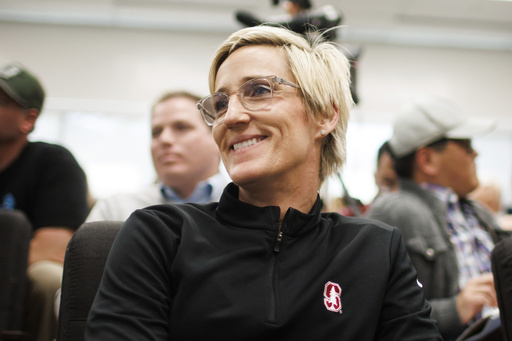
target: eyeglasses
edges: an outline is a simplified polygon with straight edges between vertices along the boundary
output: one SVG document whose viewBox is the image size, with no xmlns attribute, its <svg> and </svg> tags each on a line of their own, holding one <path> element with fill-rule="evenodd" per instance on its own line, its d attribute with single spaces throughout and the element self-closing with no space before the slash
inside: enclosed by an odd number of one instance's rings
<svg viewBox="0 0 512 341">
<path fill-rule="evenodd" d="M 267 76 L 260 78 L 255 78 L 248 81 L 241 85 L 238 91 L 238 97 L 244 108 L 251 111 L 255 111 L 264 109 L 271 105 L 274 95 L 275 90 L 274 83 L 290 86 L 299 89 L 300 87 L 293 83 L 276 76 Z M 230 96 L 233 95 L 223 92 L 216 92 L 200 100 L 196 105 L 200 111 L 206 123 L 210 126 L 222 122 L 221 118 L 228 110 Z"/>
</svg>

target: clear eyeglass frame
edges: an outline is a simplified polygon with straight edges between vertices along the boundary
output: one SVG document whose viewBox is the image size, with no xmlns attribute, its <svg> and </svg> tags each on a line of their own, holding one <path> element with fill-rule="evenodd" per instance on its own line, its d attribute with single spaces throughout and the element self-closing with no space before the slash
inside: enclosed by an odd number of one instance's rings
<svg viewBox="0 0 512 341">
<path fill-rule="evenodd" d="M 217 92 L 207 96 L 197 102 L 196 106 L 201 113 L 206 123 L 210 126 L 221 123 L 217 118 L 223 115 L 227 112 L 230 98 L 233 94 L 238 94 L 238 99 L 245 109 L 252 111 L 256 111 L 264 109 L 271 105 L 274 97 L 275 88 L 274 85 L 276 83 L 300 89 L 298 85 L 277 76 L 273 75 L 264 77 L 254 78 L 246 82 L 239 87 L 239 90 L 230 94 L 223 92 Z"/>
</svg>

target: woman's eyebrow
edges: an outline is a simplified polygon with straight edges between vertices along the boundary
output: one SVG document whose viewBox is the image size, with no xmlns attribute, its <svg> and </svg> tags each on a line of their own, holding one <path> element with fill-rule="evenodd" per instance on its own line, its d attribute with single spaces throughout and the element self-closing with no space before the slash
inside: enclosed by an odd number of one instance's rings
<svg viewBox="0 0 512 341">
<path fill-rule="evenodd" d="M 254 75 L 248 75 L 250 76 L 246 76 L 238 80 L 239 84 L 237 85 L 237 89 L 238 88 L 245 83 L 253 79 L 266 77 L 268 76 Z M 226 86 L 223 86 L 219 88 L 214 92 L 223 92 L 227 93 L 226 88 Z"/>
</svg>

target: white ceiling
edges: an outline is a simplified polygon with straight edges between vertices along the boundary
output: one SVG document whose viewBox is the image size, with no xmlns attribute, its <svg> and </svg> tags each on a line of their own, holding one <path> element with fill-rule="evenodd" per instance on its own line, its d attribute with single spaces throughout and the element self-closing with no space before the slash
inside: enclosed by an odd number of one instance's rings
<svg viewBox="0 0 512 341">
<path fill-rule="evenodd" d="M 512 51 L 512 1 L 482 0 L 312 0 L 316 8 L 329 4 L 339 9 L 343 14 L 343 27 L 339 39 L 350 42 L 413 45 L 440 46 Z M 241 27 L 234 18 L 235 11 L 239 9 L 247 10 L 266 19 L 271 19 L 284 13 L 281 6 L 272 6 L 271 0 L 62 0 L 0 0 L 0 21 L 34 23 L 139 28 L 166 30 L 220 32 L 230 32 Z"/>
</svg>

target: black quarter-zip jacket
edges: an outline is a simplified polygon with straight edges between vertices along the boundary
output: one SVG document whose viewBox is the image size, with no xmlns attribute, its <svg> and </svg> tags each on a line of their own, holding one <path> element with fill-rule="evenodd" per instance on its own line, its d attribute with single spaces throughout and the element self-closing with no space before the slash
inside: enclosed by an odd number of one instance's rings
<svg viewBox="0 0 512 341">
<path fill-rule="evenodd" d="M 280 207 L 255 207 L 238 200 L 238 187 L 230 183 L 218 203 L 206 204 L 160 205 L 136 211 L 126 222 L 112 248 L 99 290 L 90 313 L 86 333 L 86 340 L 322 340 L 441 340 L 435 322 L 430 317 L 430 307 L 424 296 L 398 230 L 376 221 L 347 217 L 334 213 L 322 213 L 319 198 L 308 215 L 290 207 L 279 228 Z"/>
</svg>

